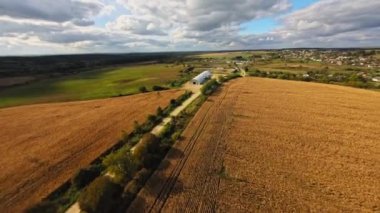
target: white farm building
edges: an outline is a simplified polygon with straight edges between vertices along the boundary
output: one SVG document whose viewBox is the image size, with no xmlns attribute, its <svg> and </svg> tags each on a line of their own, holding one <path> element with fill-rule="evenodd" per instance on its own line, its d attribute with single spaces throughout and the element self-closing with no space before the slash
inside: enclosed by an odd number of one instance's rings
<svg viewBox="0 0 380 213">
<path fill-rule="evenodd" d="M 191 80 L 192 84 L 194 84 L 198 85 L 202 84 L 206 81 L 212 77 L 212 75 L 211 71 L 207 70 L 203 72 L 198 75 Z"/>
</svg>

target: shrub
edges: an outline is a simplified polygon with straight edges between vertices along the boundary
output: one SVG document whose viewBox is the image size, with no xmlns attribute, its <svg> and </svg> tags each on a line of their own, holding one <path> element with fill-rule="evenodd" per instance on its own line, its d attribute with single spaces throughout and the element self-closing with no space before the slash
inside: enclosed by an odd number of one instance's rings
<svg viewBox="0 0 380 213">
<path fill-rule="evenodd" d="M 137 180 L 133 179 L 135 180 L 132 180 L 128 183 L 124 189 L 123 194 L 123 196 L 127 193 L 135 195 L 137 194 L 140 188 L 140 185 Z"/>
<path fill-rule="evenodd" d="M 140 185 L 143 186 L 149 178 L 151 176 L 152 172 L 153 171 L 145 168 L 142 169 L 138 172 L 136 174 L 133 179 L 134 180 Z"/>
<path fill-rule="evenodd" d="M 161 140 L 160 149 L 160 154 L 164 156 L 171 148 L 171 144 L 174 142 L 170 140 L 172 139 L 170 139 L 165 138 Z"/>
<path fill-rule="evenodd" d="M 156 115 L 159 117 L 163 117 L 164 115 L 163 109 L 160 107 L 158 107 L 156 111 Z"/>
<path fill-rule="evenodd" d="M 178 138 L 179 140 L 181 136 L 181 132 L 179 131 L 175 132 L 173 135 L 172 133 L 171 139 L 174 141 L 178 140 Z"/>
<path fill-rule="evenodd" d="M 230 74 L 226 76 L 224 81 L 226 82 L 233 79 L 241 77 L 242 76 L 238 73 L 233 73 L 231 74 Z"/>
<path fill-rule="evenodd" d="M 218 79 L 219 82 L 222 83 L 226 81 L 226 78 L 223 76 L 219 76 Z"/>
<path fill-rule="evenodd" d="M 157 168 L 159 165 L 161 161 L 161 156 L 159 154 L 159 147 L 158 146 L 157 152 L 158 154 L 154 154 L 150 153 L 145 154 L 143 158 L 142 159 L 142 163 L 144 168 L 150 169 Z"/>
<path fill-rule="evenodd" d="M 102 163 L 106 167 L 108 172 L 112 173 L 113 177 L 114 176 L 114 181 L 122 183 L 132 178 L 134 173 L 135 173 L 138 168 L 138 161 L 133 157 L 129 151 L 129 147 L 125 147 L 111 154 L 104 158 Z"/>
<path fill-rule="evenodd" d="M 82 210 L 89 213 L 103 213 L 113 212 L 114 208 L 120 200 L 121 188 L 119 185 L 113 182 L 107 177 L 102 176 L 95 179 L 83 192 L 80 196 L 78 200 L 81 211 Z"/>
<path fill-rule="evenodd" d="M 172 122 L 171 122 L 165 126 L 161 133 L 160 137 L 162 138 L 169 137 L 175 130 L 175 117 L 172 117 Z"/>
<path fill-rule="evenodd" d="M 125 210 L 135 198 L 139 191 L 144 185 L 152 173 L 152 171 L 147 169 L 143 169 L 139 171 L 135 176 L 124 188 L 122 196 L 123 200 L 123 202 L 121 206 L 120 204 L 122 211 L 120 212 L 125 212 Z"/>
<path fill-rule="evenodd" d="M 143 161 L 144 156 L 148 154 L 149 153 L 154 153 L 156 149 L 157 150 L 158 150 L 159 144 L 159 139 L 154 135 L 150 133 L 148 133 L 144 135 L 141 140 L 140 143 L 137 144 L 134 149 L 133 156 L 137 159 L 141 161 Z"/>
<path fill-rule="evenodd" d="M 156 153 L 159 148 L 159 145 L 160 141 L 158 137 L 150 133 L 148 134 L 146 134 L 142 139 L 142 141 L 147 141 L 146 143 L 148 144 L 147 149 L 148 147 L 148 153 Z"/>
<path fill-rule="evenodd" d="M 59 208 L 58 204 L 50 201 L 44 201 L 40 203 L 39 203 L 32 207 L 26 210 L 26 213 L 38 213 L 42 212 L 47 213 L 55 213 L 57 212 Z"/>
<path fill-rule="evenodd" d="M 78 189 L 80 189 L 84 187 L 92 181 L 101 174 L 102 169 L 100 165 L 96 165 L 81 169 L 72 177 L 71 181 L 72 185 Z"/>
<path fill-rule="evenodd" d="M 148 115 L 148 122 L 153 123 L 153 124 L 156 123 L 157 120 L 157 116 L 153 115 Z"/>
<path fill-rule="evenodd" d="M 217 81 L 214 79 L 210 80 L 201 88 L 201 90 L 202 94 L 206 95 L 210 95 L 219 85 Z"/>
<path fill-rule="evenodd" d="M 139 86 L 139 91 L 143 93 L 147 92 L 148 91 L 146 87 L 145 86 L 141 86 L 140 88 Z"/>
<path fill-rule="evenodd" d="M 136 180 L 132 180 L 126 185 L 123 191 L 122 197 L 123 199 L 123 207 L 121 208 L 127 208 L 134 199 L 139 191 L 140 189 L 140 187 L 137 181 Z"/>
<path fill-rule="evenodd" d="M 153 91 L 158 91 L 167 90 L 168 88 L 160 86 L 154 85 L 152 88 Z"/>
<path fill-rule="evenodd" d="M 170 105 L 176 107 L 178 106 L 178 104 L 176 100 L 175 99 L 171 99 L 170 101 Z"/>
<path fill-rule="evenodd" d="M 181 104 L 189 98 L 190 98 L 190 97 L 193 93 L 191 91 L 187 91 L 179 97 L 177 99 L 177 103 L 180 105 Z"/>
<path fill-rule="evenodd" d="M 143 129 L 141 125 L 136 121 L 134 121 L 134 133 L 137 134 L 141 134 L 143 131 Z"/>
</svg>

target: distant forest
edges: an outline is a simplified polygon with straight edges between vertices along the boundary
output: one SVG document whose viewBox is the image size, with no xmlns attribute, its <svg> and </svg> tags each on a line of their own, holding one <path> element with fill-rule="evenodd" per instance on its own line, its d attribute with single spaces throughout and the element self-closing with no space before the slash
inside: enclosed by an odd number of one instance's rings
<svg viewBox="0 0 380 213">
<path fill-rule="evenodd" d="M 0 78 L 5 77 L 28 76 L 40 75 L 51 76 L 51 77 L 69 74 L 73 74 L 93 69 L 107 66 L 128 64 L 135 63 L 140 63 L 152 61 L 159 62 L 171 62 L 189 53 L 131 53 L 129 54 L 95 54 L 73 55 L 36 56 L 26 57 L 0 57 Z"/>
</svg>

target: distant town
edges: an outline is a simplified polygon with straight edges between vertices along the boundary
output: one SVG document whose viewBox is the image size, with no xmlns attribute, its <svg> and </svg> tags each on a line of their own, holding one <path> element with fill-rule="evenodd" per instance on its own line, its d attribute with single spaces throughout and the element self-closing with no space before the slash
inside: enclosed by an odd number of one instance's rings
<svg viewBox="0 0 380 213">
<path fill-rule="evenodd" d="M 361 66 L 365 67 L 372 68 L 380 67 L 380 58 L 375 56 L 377 55 L 375 50 L 362 50 L 348 51 L 326 50 L 282 50 L 281 53 L 281 58 L 287 59 L 291 58 L 295 58 L 300 59 L 306 61 L 310 60 L 311 61 L 333 64 L 340 66 L 345 65 L 357 66 Z"/>
</svg>

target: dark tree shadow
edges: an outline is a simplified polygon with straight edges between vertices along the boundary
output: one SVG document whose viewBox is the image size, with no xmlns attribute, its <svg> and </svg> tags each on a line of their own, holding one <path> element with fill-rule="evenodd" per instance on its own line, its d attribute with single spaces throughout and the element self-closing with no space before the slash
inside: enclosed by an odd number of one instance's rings
<svg viewBox="0 0 380 213">
<path fill-rule="evenodd" d="M 183 151 L 175 147 L 172 147 L 169 151 L 166 158 L 169 159 L 180 159 L 184 157 L 184 155 Z"/>
<path fill-rule="evenodd" d="M 147 205 L 145 199 L 139 195 L 137 195 L 137 196 L 133 201 L 130 206 L 128 206 L 125 212 L 128 213 L 143 213 L 145 212 L 144 207 Z"/>
<path fill-rule="evenodd" d="M 155 170 L 160 171 L 167 169 L 171 164 L 170 161 L 166 158 L 164 158 L 161 162 L 157 169 Z"/>
<path fill-rule="evenodd" d="M 146 191 L 149 195 L 157 198 L 160 200 L 165 199 L 171 195 L 175 195 L 183 192 L 184 191 L 184 187 L 183 182 L 179 179 L 175 177 L 166 177 L 155 175 L 157 176 L 152 177 L 150 182 L 144 186 Z"/>
</svg>

